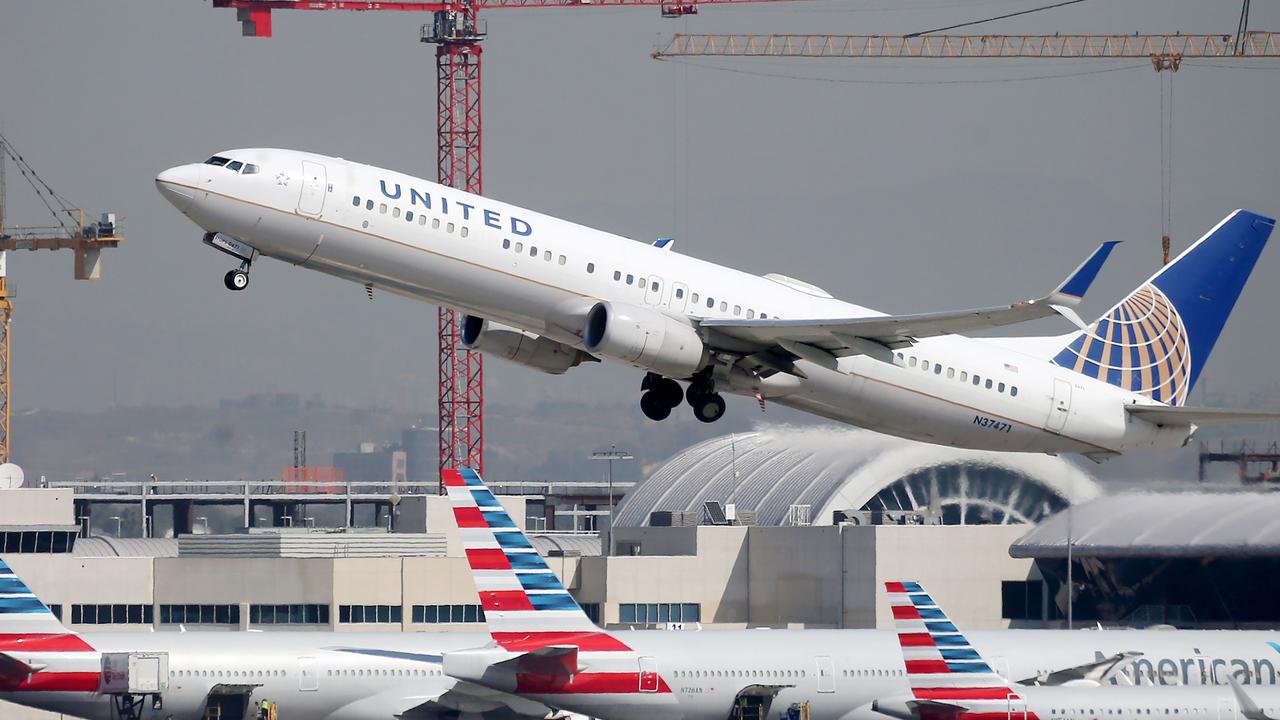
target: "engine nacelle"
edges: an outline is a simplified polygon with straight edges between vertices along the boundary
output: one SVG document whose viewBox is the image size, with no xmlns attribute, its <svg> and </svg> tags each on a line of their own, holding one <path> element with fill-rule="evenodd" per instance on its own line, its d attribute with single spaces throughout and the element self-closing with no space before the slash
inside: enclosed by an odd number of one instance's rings
<svg viewBox="0 0 1280 720">
<path fill-rule="evenodd" d="M 670 378 L 686 378 L 705 365 L 707 355 L 705 345 L 693 327 L 656 311 L 632 305 L 607 301 L 601 301 L 590 310 L 583 336 L 584 346 L 592 353 L 640 367 Z"/>
<path fill-rule="evenodd" d="M 463 319 L 461 338 L 463 344 L 467 349 L 498 357 L 552 374 L 562 374 L 586 360 L 595 359 L 578 349 L 532 333 L 467 314 Z"/>
</svg>

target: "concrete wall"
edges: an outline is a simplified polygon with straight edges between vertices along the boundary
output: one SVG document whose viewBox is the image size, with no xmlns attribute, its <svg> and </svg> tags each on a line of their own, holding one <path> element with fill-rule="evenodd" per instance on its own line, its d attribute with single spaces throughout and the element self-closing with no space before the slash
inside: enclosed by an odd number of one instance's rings
<svg viewBox="0 0 1280 720">
<path fill-rule="evenodd" d="M 21 525 L 41 526 L 46 525 L 76 525 L 71 489 L 18 488 L 0 490 L 0 526 Z"/>
</svg>

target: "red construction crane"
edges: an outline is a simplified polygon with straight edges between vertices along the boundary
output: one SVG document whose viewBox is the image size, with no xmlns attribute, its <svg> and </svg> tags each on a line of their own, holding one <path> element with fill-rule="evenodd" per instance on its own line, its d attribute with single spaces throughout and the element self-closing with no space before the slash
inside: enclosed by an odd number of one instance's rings
<svg viewBox="0 0 1280 720">
<path fill-rule="evenodd" d="M 436 44 L 437 80 L 438 182 L 476 194 L 482 194 L 481 42 L 486 32 L 476 19 L 479 9 L 493 8 L 659 6 L 663 17 L 679 17 L 698 13 L 698 5 L 780 1 L 776 0 L 562 0 L 463 0 L 459 2 L 356 2 L 344 0 L 213 0 L 213 7 L 235 8 L 245 36 L 268 37 L 272 34 L 271 12 L 276 9 L 433 12 L 433 22 L 422 26 L 421 41 Z M 454 311 L 443 307 L 438 310 L 439 412 L 439 468 L 469 466 L 483 472 L 483 367 L 481 354 L 468 352 L 460 345 L 460 325 Z"/>
</svg>

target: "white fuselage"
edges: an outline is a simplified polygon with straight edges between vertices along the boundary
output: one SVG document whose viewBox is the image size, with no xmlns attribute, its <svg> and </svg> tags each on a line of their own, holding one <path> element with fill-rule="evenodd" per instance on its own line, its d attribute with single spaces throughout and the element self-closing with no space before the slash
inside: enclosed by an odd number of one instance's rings
<svg viewBox="0 0 1280 720">
<path fill-rule="evenodd" d="M 280 717 L 314 720 L 389 720 L 454 688 L 458 682 L 442 673 L 439 654 L 489 644 L 489 634 L 458 633 L 91 633 L 81 636 L 99 652 L 167 652 L 170 675 L 160 711 L 144 705 L 145 720 L 202 720 L 210 691 L 217 685 L 257 685 L 250 702 L 267 699 L 279 705 Z M 809 702 L 814 720 L 871 717 L 870 702 L 910 694 L 896 632 L 869 630 L 622 631 L 615 634 L 642 657 L 651 658 L 673 696 L 661 704 L 663 717 L 703 720 L 724 720 L 737 694 L 751 685 L 781 686 L 772 708 L 782 710 L 792 703 Z M 1231 672 L 1249 686 L 1276 685 L 1280 656 L 1268 643 L 1276 633 L 1245 631 L 1012 631 L 967 632 L 971 641 L 997 672 L 1015 680 L 1093 662 L 1125 651 L 1144 655 L 1126 674 L 1140 685 L 1221 684 Z M 624 695 L 551 695 L 531 697 L 548 705 L 612 720 L 652 716 L 654 705 L 642 692 Z M 0 699 L 95 720 L 111 720 L 111 698 L 88 692 L 0 692 Z M 465 704 L 464 711 L 506 713 L 518 699 L 470 685 L 442 702 Z M 58 672 L 56 655 L 34 658 L 49 667 L 43 672 Z"/>
<path fill-rule="evenodd" d="M 286 150 L 248 149 L 223 154 L 261 169 L 251 176 L 204 163 L 182 166 L 163 172 L 156 180 L 167 198 L 204 230 L 233 236 L 266 255 L 376 288 L 447 306 L 582 349 L 584 318 L 594 304 L 605 300 L 651 310 L 687 323 L 707 318 L 762 317 L 792 319 L 878 316 L 882 313 L 832 298 L 818 289 L 784 279 L 757 276 L 395 172 L 335 158 Z M 1178 447 L 1188 440 L 1192 427 L 1162 427 L 1127 416 L 1123 406 L 1147 399 L 1055 365 L 1019 345 L 952 335 L 922 340 L 893 354 L 891 362 L 865 355 L 842 356 L 831 368 L 802 359 L 795 366 L 805 377 L 780 372 L 764 378 L 725 366 L 717 374 L 717 388 L 768 400 L 874 430 L 933 443 L 979 449 L 1109 455 L 1134 449 Z"/>
</svg>

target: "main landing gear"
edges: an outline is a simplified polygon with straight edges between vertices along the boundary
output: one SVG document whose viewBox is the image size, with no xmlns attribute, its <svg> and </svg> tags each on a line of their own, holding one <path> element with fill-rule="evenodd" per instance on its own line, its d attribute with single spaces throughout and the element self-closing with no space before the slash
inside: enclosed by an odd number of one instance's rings
<svg viewBox="0 0 1280 720">
<path fill-rule="evenodd" d="M 723 397 L 715 391 L 714 383 L 709 371 L 703 371 L 693 378 L 687 390 L 682 390 L 677 381 L 651 373 L 647 373 L 642 383 L 643 393 L 640 404 L 644 415 L 655 422 L 666 419 L 674 408 L 680 404 L 682 399 L 688 402 L 698 420 L 705 423 L 715 422 L 724 416 L 726 405 Z"/>
</svg>

